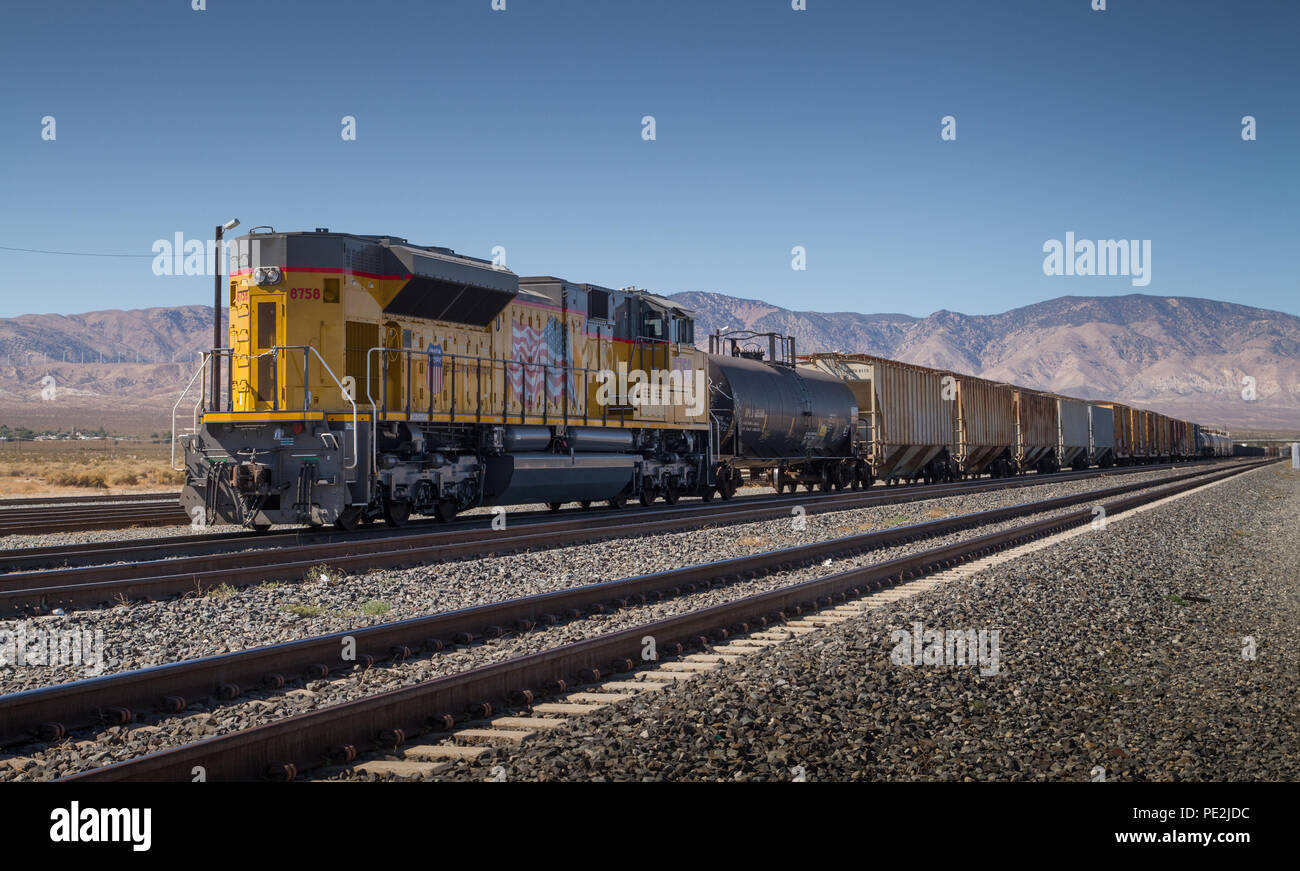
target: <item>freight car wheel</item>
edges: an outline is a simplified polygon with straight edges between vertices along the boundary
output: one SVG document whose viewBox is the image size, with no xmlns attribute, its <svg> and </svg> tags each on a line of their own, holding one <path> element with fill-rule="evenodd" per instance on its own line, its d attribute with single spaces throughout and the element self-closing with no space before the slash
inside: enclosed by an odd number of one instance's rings
<svg viewBox="0 0 1300 871">
<path fill-rule="evenodd" d="M 451 501 L 440 501 L 434 508 L 434 515 L 438 521 L 445 523 L 450 523 L 455 519 L 457 512 L 457 507 L 455 503 Z"/>
<path fill-rule="evenodd" d="M 655 502 L 655 496 L 654 492 L 648 489 L 643 489 L 639 498 L 640 504 L 644 507 L 649 507 Z"/>
<path fill-rule="evenodd" d="M 558 512 L 561 508 L 563 503 L 557 502 L 547 502 L 546 504 L 550 512 Z"/>
<path fill-rule="evenodd" d="M 336 528 L 342 531 L 348 532 L 356 530 L 361 519 L 362 507 L 348 507 L 343 510 L 335 521 Z"/>
<path fill-rule="evenodd" d="M 256 532 L 260 533 L 264 533 L 270 530 L 273 524 L 268 523 L 255 523 L 257 522 L 251 524 L 251 528 Z"/>
<path fill-rule="evenodd" d="M 384 518 L 387 525 L 395 528 L 405 526 L 409 520 L 411 509 L 410 503 L 404 500 L 399 501 L 386 501 L 384 507 Z"/>
<path fill-rule="evenodd" d="M 583 500 L 579 503 L 581 509 L 589 509 L 592 503 L 590 500 Z"/>
<path fill-rule="evenodd" d="M 619 510 L 623 508 L 626 501 L 624 497 L 620 496 L 616 496 L 607 500 L 607 503 L 610 508 L 615 510 Z"/>
<path fill-rule="evenodd" d="M 719 494 L 724 501 L 730 500 L 734 495 L 736 491 L 738 482 L 736 478 L 737 474 L 735 470 L 729 467 L 724 467 L 719 470 L 717 487 Z"/>
<path fill-rule="evenodd" d="M 679 500 L 679 492 L 676 486 L 671 483 L 665 485 L 664 496 L 664 500 L 666 504 L 671 505 L 677 504 Z"/>
<path fill-rule="evenodd" d="M 700 498 L 705 502 L 708 503 L 712 501 L 715 495 L 716 491 L 713 486 L 704 486 L 699 493 Z"/>
</svg>

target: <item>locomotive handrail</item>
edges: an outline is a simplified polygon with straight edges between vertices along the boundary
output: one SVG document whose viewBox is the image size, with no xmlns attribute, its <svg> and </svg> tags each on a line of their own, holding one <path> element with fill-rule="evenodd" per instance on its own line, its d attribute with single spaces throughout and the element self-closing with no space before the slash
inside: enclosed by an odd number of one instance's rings
<svg viewBox="0 0 1300 871">
<path fill-rule="evenodd" d="M 177 467 L 175 463 L 178 435 L 176 429 L 176 413 L 180 405 L 198 377 L 204 374 L 206 383 L 206 372 L 210 352 L 202 352 L 199 367 L 195 371 L 173 407 L 171 417 L 171 457 L 170 464 L 173 471 L 183 471 L 186 466 Z M 194 430 L 197 430 L 197 410 L 203 401 L 202 394 L 195 406 Z"/>
<path fill-rule="evenodd" d="M 347 470 L 357 469 L 359 462 L 358 411 L 355 400 L 349 396 L 346 389 L 316 348 L 310 345 L 299 346 L 275 346 L 257 355 L 237 355 L 252 360 L 271 355 L 278 373 L 278 358 L 281 351 L 302 350 L 304 355 L 303 372 L 303 389 L 304 393 L 303 412 L 309 412 L 311 405 L 311 396 L 309 376 L 309 362 L 313 354 L 340 391 L 340 395 L 350 404 L 352 411 L 353 446 L 351 464 L 342 467 Z M 274 405 L 278 408 L 279 386 L 277 379 Z"/>
<path fill-rule="evenodd" d="M 553 422 L 567 427 L 575 423 L 587 424 L 592 421 L 589 378 L 610 370 L 559 363 L 511 360 L 441 351 L 435 356 L 449 369 L 448 386 L 432 391 L 432 370 L 427 373 L 429 389 L 428 410 L 430 421 L 434 412 L 434 399 L 446 390 L 450 389 L 450 407 L 444 411 L 452 422 L 463 421 L 482 422 L 484 387 L 491 387 L 500 370 L 502 403 L 500 418 L 503 424 L 510 422 L 509 397 L 518 395 L 520 402 L 519 423 L 526 422 L 531 398 L 528 388 L 528 372 L 541 369 L 543 401 L 539 410 L 544 425 L 551 423 L 550 399 L 556 399 L 561 406 Z M 431 359 L 430 349 L 375 346 L 366 350 L 366 399 L 372 410 L 372 462 L 377 469 L 379 415 L 388 413 L 389 360 Z M 476 382 L 474 407 L 463 411 L 457 408 L 457 366 L 463 366 L 467 374 L 472 363 Z M 413 376 L 409 365 L 404 378 L 406 389 L 403 404 L 407 418 L 411 418 Z M 558 371 L 565 380 L 557 394 L 546 389 L 548 376 Z M 601 413 L 597 420 L 608 424 L 611 403 L 601 403 Z M 381 375 L 381 397 L 374 397 L 372 389 L 375 374 Z M 569 404 L 570 395 L 582 398 L 580 412 Z M 509 386 L 514 373 L 520 376 L 520 387 L 517 391 Z M 375 371 L 374 354 L 381 354 L 379 373 Z M 485 365 L 488 382 L 484 384 Z"/>
<path fill-rule="evenodd" d="M 236 358 L 251 362 L 269 356 L 276 362 L 276 371 L 272 376 L 274 383 L 273 409 L 279 410 L 278 358 L 281 351 L 302 350 L 304 355 L 303 373 L 304 399 L 303 412 L 310 411 L 311 397 L 309 378 L 309 359 L 314 355 L 319 361 L 324 370 L 339 389 L 342 396 L 351 405 L 353 440 L 350 464 L 343 467 L 347 470 L 357 469 L 359 462 L 359 438 L 358 431 L 359 415 L 355 400 L 349 397 L 341 382 L 315 347 L 309 345 L 297 346 L 276 346 L 256 354 L 238 354 L 231 348 L 217 348 L 202 352 L 202 360 L 199 368 L 192 377 L 173 408 L 173 421 L 172 464 L 173 470 L 180 471 L 185 467 L 175 468 L 175 457 L 176 436 L 175 429 L 175 412 L 192 386 L 195 378 L 202 374 L 206 388 L 208 363 L 215 357 L 228 357 L 230 363 L 231 383 L 228 407 L 234 410 L 233 369 Z M 206 389 L 195 404 L 193 428 L 197 433 L 198 423 L 198 410 L 206 399 Z M 344 460 L 348 459 L 344 451 Z"/>
<path fill-rule="evenodd" d="M 457 419 L 456 370 L 458 362 L 468 370 L 468 364 L 473 363 L 476 382 L 474 408 L 461 414 L 481 423 L 483 411 L 483 368 L 487 366 L 489 388 L 497 368 L 501 369 L 502 387 L 502 424 L 509 423 L 508 397 L 516 392 L 508 388 L 512 371 L 520 372 L 520 423 L 527 419 L 529 399 L 527 374 L 530 369 L 542 369 L 542 392 L 547 400 L 546 380 L 552 369 L 559 371 L 564 379 L 559 394 L 564 398 L 563 407 L 554 422 L 566 427 L 580 418 L 576 411 L 570 413 L 568 376 L 580 375 L 580 386 L 573 385 L 573 394 L 583 396 L 580 419 L 583 425 L 591 421 L 588 392 L 588 375 L 600 373 L 600 369 L 573 366 L 566 363 L 557 364 L 458 354 L 442 351 L 436 355 L 442 365 L 447 363 L 449 370 L 450 407 L 447 413 L 453 423 Z M 428 360 L 434 356 L 428 349 L 375 346 L 366 351 L 366 398 L 371 408 L 372 430 L 372 470 L 378 468 L 378 426 L 380 413 L 387 414 L 389 357 Z M 372 395 L 371 388 L 374 381 L 372 366 L 373 356 L 377 353 L 381 355 L 380 367 L 382 400 Z M 406 374 L 405 413 L 410 419 L 412 404 L 412 373 L 409 365 Z M 432 370 L 427 373 L 429 388 L 429 413 L 431 418 L 435 395 L 442 394 L 443 388 L 435 393 L 432 389 Z M 549 402 L 543 400 L 541 409 L 542 423 L 549 423 Z M 604 404 L 601 419 L 608 422 L 608 404 Z"/>
</svg>

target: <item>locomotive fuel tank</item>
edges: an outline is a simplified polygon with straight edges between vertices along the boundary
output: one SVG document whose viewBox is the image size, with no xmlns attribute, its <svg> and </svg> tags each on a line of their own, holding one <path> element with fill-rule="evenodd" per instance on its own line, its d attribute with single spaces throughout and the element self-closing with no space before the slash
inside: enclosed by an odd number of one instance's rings
<svg viewBox="0 0 1300 871">
<path fill-rule="evenodd" d="M 851 431 L 858 414 L 856 400 L 844 382 L 824 373 L 737 356 L 710 354 L 707 359 L 713 413 L 718 421 L 720 452 L 752 460 L 776 460 L 810 457 L 847 457 L 851 450 Z"/>
</svg>

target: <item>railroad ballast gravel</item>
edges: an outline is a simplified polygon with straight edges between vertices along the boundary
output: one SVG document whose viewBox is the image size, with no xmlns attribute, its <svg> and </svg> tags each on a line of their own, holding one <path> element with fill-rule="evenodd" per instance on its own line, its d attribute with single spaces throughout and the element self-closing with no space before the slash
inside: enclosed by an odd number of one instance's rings
<svg viewBox="0 0 1300 871">
<path fill-rule="evenodd" d="M 194 704 L 183 718 L 152 719 L 145 725 L 127 729 L 112 729 L 88 741 L 84 735 L 55 747 L 30 746 L 8 761 L 9 773 L 0 768 L 0 778 L 45 779 L 204 737 L 250 727 L 299 712 L 455 672 L 608 631 L 618 629 L 824 574 L 827 570 L 819 567 L 771 576 L 644 606 L 476 645 L 449 653 L 420 658 L 397 666 L 355 671 L 345 676 L 295 687 L 289 693 L 257 693 L 226 705 Z M 852 560 L 837 560 L 833 571 L 913 552 L 973 533 L 969 532 L 862 555 Z"/>
<path fill-rule="evenodd" d="M 805 528 L 797 529 L 794 517 L 727 526 L 705 525 L 693 530 L 422 566 L 345 575 L 324 565 L 314 581 L 219 589 L 200 595 L 155 602 L 137 601 L 109 608 L 74 611 L 62 616 L 0 620 L 0 630 L 15 630 L 20 621 L 31 627 L 103 634 L 105 674 L 292 640 L 593 583 L 735 557 L 911 523 L 1143 481 L 1157 484 L 1185 470 L 1163 471 L 1088 479 L 802 517 Z M 87 677 L 85 669 L 32 665 L 19 669 L 0 668 L 0 694 Z M 803 502 L 804 494 L 789 496 L 791 511 Z"/>
<path fill-rule="evenodd" d="M 1273 465 L 1055 546 L 758 653 L 689 681 L 591 715 L 483 763 L 459 763 L 440 779 L 486 780 L 497 765 L 519 780 L 967 780 L 1294 780 L 1300 777 L 1300 539 L 1300 475 Z M 930 629 L 1000 629 L 1000 666 L 993 676 L 962 666 L 905 666 L 891 661 L 896 631 L 919 623 Z"/>
</svg>

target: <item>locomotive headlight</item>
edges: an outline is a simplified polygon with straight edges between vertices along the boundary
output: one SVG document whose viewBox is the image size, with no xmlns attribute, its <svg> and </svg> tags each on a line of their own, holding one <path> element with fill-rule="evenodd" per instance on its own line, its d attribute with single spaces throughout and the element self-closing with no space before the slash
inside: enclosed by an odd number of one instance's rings
<svg viewBox="0 0 1300 871">
<path fill-rule="evenodd" d="M 271 267 L 259 267 L 255 269 L 253 275 L 255 282 L 259 285 L 275 285 L 281 282 L 282 274 L 280 267 Z"/>
</svg>

